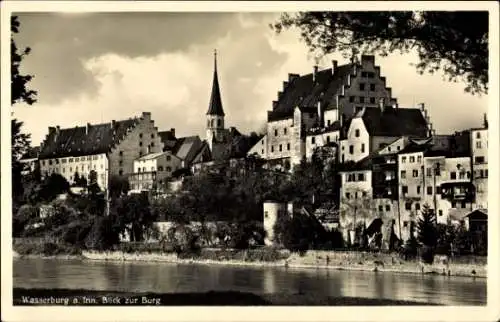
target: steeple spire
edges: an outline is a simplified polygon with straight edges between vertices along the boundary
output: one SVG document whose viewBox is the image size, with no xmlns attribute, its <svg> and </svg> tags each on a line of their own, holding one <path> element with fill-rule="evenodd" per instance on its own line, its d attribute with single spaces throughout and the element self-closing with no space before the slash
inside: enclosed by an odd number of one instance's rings
<svg viewBox="0 0 500 322">
<path fill-rule="evenodd" d="M 214 70 L 213 77 L 212 90 L 207 115 L 214 115 L 223 116 L 225 115 L 223 110 L 218 79 L 217 66 L 217 52 L 214 48 Z"/>
</svg>

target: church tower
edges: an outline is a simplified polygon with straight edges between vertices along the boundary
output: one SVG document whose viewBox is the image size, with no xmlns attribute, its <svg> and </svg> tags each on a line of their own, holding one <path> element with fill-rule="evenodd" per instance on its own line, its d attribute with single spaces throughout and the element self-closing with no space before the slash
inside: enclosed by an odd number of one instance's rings
<svg viewBox="0 0 500 322">
<path fill-rule="evenodd" d="M 206 139 L 212 151 L 212 144 L 214 140 L 221 140 L 223 135 L 224 129 L 224 117 L 225 115 L 223 110 L 218 79 L 217 66 L 217 53 L 218 52 L 214 51 L 214 70 L 213 77 L 212 90 L 208 110 L 206 114 Z"/>
</svg>

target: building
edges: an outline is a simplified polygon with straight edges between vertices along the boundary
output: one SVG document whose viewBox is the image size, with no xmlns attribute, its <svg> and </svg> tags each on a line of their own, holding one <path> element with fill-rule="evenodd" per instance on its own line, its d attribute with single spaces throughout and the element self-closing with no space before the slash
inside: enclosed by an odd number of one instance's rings
<svg viewBox="0 0 500 322">
<path fill-rule="evenodd" d="M 40 151 L 40 147 L 38 146 L 36 147 L 30 147 L 26 152 L 21 158 L 19 162 L 24 165 L 24 167 L 21 173 L 22 175 L 26 175 L 33 172 L 35 169 L 38 162 L 38 159 Z"/>
<path fill-rule="evenodd" d="M 132 192 L 138 192 L 148 190 L 164 191 L 167 190 L 169 180 L 174 172 L 182 168 L 182 160 L 170 151 L 168 149 L 167 151 L 148 154 L 134 161 L 134 173 L 129 176 L 129 182 Z"/>
<path fill-rule="evenodd" d="M 365 107 L 376 107 L 381 98 L 390 105 L 397 102 L 392 96 L 391 89 L 386 86 L 386 80 L 380 73 L 380 68 L 376 66 L 374 56 L 362 55 L 360 61 L 354 61 L 348 64 L 338 66 L 336 61 L 332 61 L 332 68 L 320 71 L 316 65 L 312 73 L 304 75 L 290 74 L 287 81 L 283 82 L 283 89 L 278 92 L 277 100 L 273 102 L 272 110 L 268 111 L 267 130 L 265 136 L 249 151 L 267 160 L 270 166 L 282 168 L 288 170 L 298 163 L 322 142 L 328 143 L 328 138 L 333 142 L 341 135 L 336 131 L 344 126 L 343 122 Z"/>
<path fill-rule="evenodd" d="M 264 201 L 263 206 L 264 219 L 263 220 L 263 226 L 266 233 L 265 240 L 265 245 L 274 245 L 278 244 L 277 238 L 274 234 L 274 227 L 280 215 L 293 216 L 293 203 L 289 202 L 290 203 L 276 201 L 272 200 L 267 200 L 269 201 Z"/>
<path fill-rule="evenodd" d="M 488 123 L 485 114 L 484 119 L 484 123 L 482 128 L 474 128 L 469 130 L 472 150 L 472 167 L 473 181 L 476 191 L 475 201 L 473 207 L 476 209 L 488 208 Z"/>
<path fill-rule="evenodd" d="M 67 179 L 70 183 L 74 182 L 75 174 L 88 178 L 92 170 L 97 176 L 97 183 L 103 189 L 107 188 L 108 178 L 113 175 L 120 176 L 127 176 L 133 172 L 134 160 L 149 153 L 162 152 L 163 146 L 160 137 L 149 112 L 143 112 L 141 116 L 120 121 L 112 121 L 108 123 L 80 126 L 62 129 L 58 126 L 54 127 L 49 127 L 49 131 L 41 145 L 39 157 L 40 169 L 42 176 L 58 173 Z"/>
<path fill-rule="evenodd" d="M 399 205 L 404 226 L 409 226 L 409 222 L 416 221 L 424 204 L 435 210 L 438 223 L 448 224 L 450 220 L 450 211 L 466 212 L 470 210 L 474 196 L 474 189 L 471 178 L 470 147 L 466 136 L 462 134 L 442 135 L 432 137 L 426 140 L 413 141 L 404 149 L 398 153 L 399 193 Z"/>
</svg>

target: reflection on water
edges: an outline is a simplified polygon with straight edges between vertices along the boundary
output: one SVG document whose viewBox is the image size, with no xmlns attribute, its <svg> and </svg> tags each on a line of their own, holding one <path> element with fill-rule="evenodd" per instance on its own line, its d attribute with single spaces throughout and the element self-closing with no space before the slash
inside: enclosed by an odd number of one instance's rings
<svg viewBox="0 0 500 322">
<path fill-rule="evenodd" d="M 321 296 L 350 296 L 410 300 L 456 305 L 486 305 L 486 279 L 463 278 L 457 277 L 412 275 L 378 272 L 311 270 L 299 270 L 279 268 L 256 268 L 200 265 L 179 265 L 175 264 L 131 262 L 126 263 L 71 260 L 37 259 L 15 259 L 14 264 L 14 286 L 29 288 L 64 288 L 148 292 L 202 292 L 212 290 L 234 290 L 257 293 L 312 293 Z"/>
</svg>

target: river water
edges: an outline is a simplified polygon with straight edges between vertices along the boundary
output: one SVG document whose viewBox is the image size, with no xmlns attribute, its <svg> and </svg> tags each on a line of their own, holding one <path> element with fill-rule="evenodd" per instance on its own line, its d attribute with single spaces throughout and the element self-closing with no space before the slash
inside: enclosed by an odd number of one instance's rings
<svg viewBox="0 0 500 322">
<path fill-rule="evenodd" d="M 131 262 L 118 262 L 42 259 L 14 259 L 13 287 L 34 288 L 61 288 L 106 290 L 136 292 L 203 292 L 213 290 L 233 290 L 260 294 L 265 293 L 313 293 L 319 296 L 350 296 L 372 298 L 382 298 L 435 303 L 449 305 L 486 305 L 486 279 L 474 278 L 403 274 L 383 272 L 344 271 L 317 269 L 256 268 L 213 265 Z"/>
</svg>

